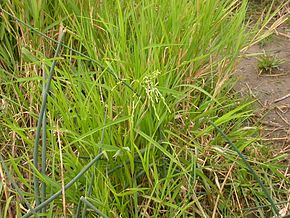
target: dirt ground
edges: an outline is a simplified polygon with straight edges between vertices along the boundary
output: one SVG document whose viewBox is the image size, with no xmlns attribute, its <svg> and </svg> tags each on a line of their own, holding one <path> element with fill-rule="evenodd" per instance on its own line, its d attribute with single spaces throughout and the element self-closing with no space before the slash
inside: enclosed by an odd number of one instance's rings
<svg viewBox="0 0 290 218">
<path fill-rule="evenodd" d="M 285 61 L 278 67 L 280 68 L 271 72 L 265 72 L 261 74 L 258 68 L 258 63 L 257 56 L 248 57 L 241 60 L 236 71 L 236 76 L 238 77 L 239 81 L 236 86 L 236 91 L 240 92 L 242 96 L 250 96 L 257 100 L 255 104 L 256 108 L 255 114 L 259 123 L 263 127 L 261 133 L 265 141 L 269 141 L 269 143 L 276 145 L 283 145 L 287 147 L 290 146 L 290 25 L 284 23 L 277 31 L 276 33 L 271 36 L 269 40 L 265 40 L 264 43 L 255 45 L 248 50 L 246 54 L 266 53 L 275 56 L 280 60 Z"/>
</svg>

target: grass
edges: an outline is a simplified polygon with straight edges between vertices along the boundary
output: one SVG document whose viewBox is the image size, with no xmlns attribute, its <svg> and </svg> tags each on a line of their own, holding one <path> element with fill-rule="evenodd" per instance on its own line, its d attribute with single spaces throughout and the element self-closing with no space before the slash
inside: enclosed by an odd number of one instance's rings
<svg viewBox="0 0 290 218">
<path fill-rule="evenodd" d="M 266 74 L 264 73 L 272 74 L 274 71 L 279 70 L 279 69 L 281 65 L 284 61 L 284 60 L 278 58 L 278 57 L 271 55 L 267 54 L 263 54 L 262 56 L 258 58 L 258 64 L 259 74 Z"/>
<path fill-rule="evenodd" d="M 246 165 L 231 148 L 223 134 L 247 157 L 247 161 L 260 178 L 275 204 L 288 200 L 289 181 L 285 175 L 287 167 L 283 162 L 286 155 L 282 153 L 273 155 L 266 145 L 259 141 L 258 129 L 252 126 L 252 115 L 251 102 L 242 101 L 234 95 L 232 75 L 240 51 L 255 40 L 256 32 L 246 33 L 246 19 L 247 1 L 210 0 L 205 2 L 199 1 L 152 0 L 139 2 L 133 1 L 41 1 L 32 0 L 28 1 L 4 1 L 2 8 L 45 35 L 38 35 L 36 31 L 3 12 L 1 17 L 0 52 L 1 142 L 1 150 L 5 161 L 1 161 L 1 179 L 13 174 L 12 181 L 19 186 L 20 191 L 5 180 L 1 180 L 1 213 L 6 217 L 28 217 L 34 212 L 28 208 L 33 208 L 39 216 L 52 217 L 62 216 L 73 217 L 189 217 L 245 217 L 252 212 L 261 217 L 278 212 L 269 205 L 269 199 Z M 43 92 L 43 84 L 49 84 L 49 79 L 43 79 L 43 75 L 53 68 L 55 62 L 54 71 L 46 101 Z M 57 39 L 63 31 L 62 26 L 66 30 L 60 53 L 54 58 Z M 37 123 L 45 130 L 41 136 L 42 150 L 35 139 Z M 46 103 L 46 120 L 41 123 L 41 105 Z M 42 195 L 38 202 L 35 194 L 39 191 Z M 38 155 L 43 149 L 47 154 Z M 286 203 L 275 207 L 283 208 Z"/>
</svg>

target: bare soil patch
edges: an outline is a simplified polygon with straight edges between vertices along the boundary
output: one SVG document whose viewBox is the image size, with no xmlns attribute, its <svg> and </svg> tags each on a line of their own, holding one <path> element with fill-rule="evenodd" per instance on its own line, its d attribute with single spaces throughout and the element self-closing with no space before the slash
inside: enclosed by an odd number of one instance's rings
<svg viewBox="0 0 290 218">
<path fill-rule="evenodd" d="M 271 141 L 272 144 L 280 144 L 290 146 L 290 25 L 284 25 L 278 29 L 277 33 L 283 33 L 273 35 L 269 41 L 262 45 L 256 45 L 250 48 L 247 52 L 248 57 L 241 60 L 237 68 L 236 73 L 239 82 L 237 84 L 235 89 L 244 96 L 249 96 L 249 95 L 257 100 L 255 113 L 258 121 L 262 126 L 261 134 L 266 141 Z M 263 53 L 274 56 L 283 62 L 278 69 L 275 69 L 271 72 L 261 74 L 258 68 L 258 60 L 256 54 Z"/>
</svg>

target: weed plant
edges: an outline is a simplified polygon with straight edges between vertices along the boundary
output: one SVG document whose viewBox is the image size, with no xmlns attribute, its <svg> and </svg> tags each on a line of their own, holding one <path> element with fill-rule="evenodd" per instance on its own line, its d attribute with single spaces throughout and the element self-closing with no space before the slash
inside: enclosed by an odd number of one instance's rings
<svg viewBox="0 0 290 218">
<path fill-rule="evenodd" d="M 279 59 L 278 57 L 264 53 L 264 54 L 259 57 L 258 58 L 258 64 L 259 74 L 264 74 L 266 73 L 271 74 L 275 71 L 279 70 L 280 67 L 283 62 L 284 64 L 284 60 L 283 59 Z"/>
<path fill-rule="evenodd" d="M 287 201 L 289 181 L 285 175 L 286 166 L 281 163 L 286 158 L 284 152 L 274 156 L 265 144 L 259 143 L 257 129 L 251 126 L 251 102 L 243 102 L 232 94 L 233 81 L 231 76 L 241 49 L 247 46 L 250 40 L 246 30 L 245 19 L 248 1 L 232 0 L 152 0 L 140 1 L 44 0 L 8 1 L 2 3 L 3 9 L 47 36 L 40 35 L 30 28 L 17 21 L 6 13 L 1 14 L 0 41 L 1 152 L 5 160 L 1 165 L 1 214 L 5 217 L 20 217 L 28 213 L 28 203 L 34 208 L 55 193 L 59 193 L 56 199 L 37 212 L 39 216 L 52 217 L 64 216 L 73 217 L 244 217 L 251 213 L 262 217 L 266 214 L 275 214 L 261 188 L 240 158 L 209 121 L 213 121 L 247 157 L 250 164 L 260 177 L 275 202 Z M 46 106 L 46 137 L 41 138 L 46 150 L 46 158 L 35 167 L 32 158 L 38 116 L 42 102 L 43 75 L 51 69 L 53 61 L 57 61 Z M 51 58 L 55 53 L 56 44 L 48 38 L 57 40 L 62 30 L 61 25 L 66 30 L 61 51 L 57 58 Z M 36 201 L 33 177 L 39 179 L 41 198 Z M 6 178 L 9 172 L 21 191 L 17 191 Z M 90 162 L 92 166 L 73 183 L 71 182 Z M 45 194 L 41 191 L 45 184 Z M 248 209 L 255 207 L 253 212 Z"/>
</svg>

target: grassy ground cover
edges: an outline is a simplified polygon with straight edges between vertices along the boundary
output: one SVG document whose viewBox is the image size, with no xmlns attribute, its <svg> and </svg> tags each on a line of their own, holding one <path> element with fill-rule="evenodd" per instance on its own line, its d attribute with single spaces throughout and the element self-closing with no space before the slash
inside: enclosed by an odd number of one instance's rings
<svg viewBox="0 0 290 218">
<path fill-rule="evenodd" d="M 285 153 L 272 155 L 271 149 L 259 141 L 258 129 L 252 126 L 251 102 L 239 99 L 232 91 L 234 81 L 231 77 L 241 50 L 260 37 L 256 30 L 246 34 L 246 21 L 247 1 L 219 0 L 196 1 L 176 0 L 121 1 L 61 0 L 28 0 L 24 1 L 4 1 L 1 19 L 0 43 L 1 152 L 4 159 L 1 163 L 1 214 L 5 217 L 27 217 L 36 213 L 40 216 L 53 217 L 243 217 L 253 213 L 260 217 L 269 217 L 284 207 L 288 197 L 289 181 L 286 176 Z M 232 147 L 229 138 L 239 150 L 247 156 L 247 160 L 266 188 L 266 193 L 245 164 Z M 54 73 L 50 84 L 49 73 L 53 68 Z M 44 120 L 40 120 L 41 107 L 44 112 Z M 35 140 L 36 133 L 40 134 L 40 141 Z M 279 206 L 268 206 L 271 202 Z"/>
</svg>

